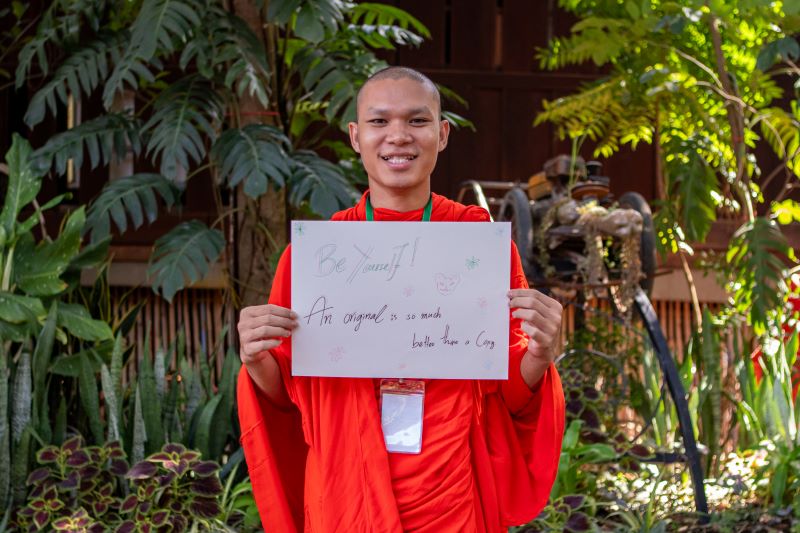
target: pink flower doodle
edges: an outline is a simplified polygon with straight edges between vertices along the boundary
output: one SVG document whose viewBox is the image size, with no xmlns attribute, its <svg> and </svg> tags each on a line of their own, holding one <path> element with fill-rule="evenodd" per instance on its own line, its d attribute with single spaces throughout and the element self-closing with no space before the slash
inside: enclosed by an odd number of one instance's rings
<svg viewBox="0 0 800 533">
<path fill-rule="evenodd" d="M 415 291 L 414 287 L 410 285 L 406 286 L 403 290 L 403 294 L 405 297 L 409 297 L 413 295 Z"/>
<path fill-rule="evenodd" d="M 329 353 L 330 358 L 332 362 L 337 362 L 341 360 L 344 356 L 345 352 L 344 348 L 340 346 L 336 346 L 336 347 L 332 349 Z"/>
<path fill-rule="evenodd" d="M 477 299 L 477 303 L 478 307 L 482 310 L 486 310 L 488 306 L 488 301 L 486 297 L 482 296 Z"/>
</svg>

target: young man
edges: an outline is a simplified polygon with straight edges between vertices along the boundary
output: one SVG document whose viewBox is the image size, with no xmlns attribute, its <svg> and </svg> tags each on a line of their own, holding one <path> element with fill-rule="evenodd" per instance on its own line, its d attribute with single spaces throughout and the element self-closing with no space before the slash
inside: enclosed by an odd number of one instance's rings
<svg viewBox="0 0 800 533">
<path fill-rule="evenodd" d="M 556 474 L 564 425 L 564 398 L 554 361 L 563 311 L 558 302 L 527 286 L 516 247 L 511 243 L 509 380 L 505 381 L 426 380 L 422 451 L 418 454 L 388 453 L 382 436 L 377 381 L 372 379 L 292 377 L 290 332 L 297 326 L 297 316 L 291 309 L 290 250 L 281 256 L 268 305 L 243 308 L 238 326 L 241 342 L 240 355 L 244 365 L 239 378 L 238 400 L 243 444 L 257 503 L 266 531 L 295 532 L 500 532 L 534 518 L 544 506 Z M 488 213 L 475 206 L 464 206 L 430 192 L 430 177 L 439 154 L 447 145 L 450 124 L 440 118 L 440 96 L 434 84 L 420 72 L 392 66 L 372 76 L 359 91 L 356 122 L 349 125 L 351 144 L 360 155 L 369 178 L 369 190 L 355 207 L 335 214 L 333 220 L 366 220 L 368 210 L 373 220 L 419 221 L 431 201 L 430 221 L 489 221 Z"/>
</svg>

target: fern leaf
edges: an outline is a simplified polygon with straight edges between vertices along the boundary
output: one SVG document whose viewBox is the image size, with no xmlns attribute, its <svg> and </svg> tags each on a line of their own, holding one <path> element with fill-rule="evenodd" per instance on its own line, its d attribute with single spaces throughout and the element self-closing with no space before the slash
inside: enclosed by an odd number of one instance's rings
<svg viewBox="0 0 800 533">
<path fill-rule="evenodd" d="M 284 148 L 289 145 L 289 141 L 281 131 L 271 126 L 253 124 L 240 129 L 230 129 L 219 138 L 212 149 L 211 154 L 220 170 L 220 176 L 227 181 L 231 189 L 244 180 L 244 191 L 248 196 L 255 198 L 265 193 L 269 183 L 273 183 L 278 187 L 283 187 L 291 172 L 287 162 L 288 157 Z"/>
<path fill-rule="evenodd" d="M 93 243 L 103 239 L 110 234 L 110 220 L 113 219 L 120 233 L 124 233 L 128 227 L 128 215 L 131 219 L 135 229 L 143 224 L 145 216 L 150 224 L 157 218 L 158 208 L 155 191 L 159 194 L 163 201 L 169 206 L 173 205 L 177 200 L 177 192 L 172 184 L 163 176 L 156 174 L 135 174 L 135 175 L 109 182 L 89 209 L 84 232 L 91 232 L 91 239 Z"/>
<path fill-rule="evenodd" d="M 699 145 L 691 139 L 671 141 L 669 149 L 670 154 L 667 158 L 667 166 L 670 182 L 677 184 L 681 222 L 687 240 L 694 242 L 699 242 L 704 240 L 711 228 L 712 223 L 716 220 L 716 213 L 717 203 L 715 199 L 720 197 L 719 186 L 716 174 L 699 152 Z"/>
<path fill-rule="evenodd" d="M 124 33 L 104 34 L 73 53 L 62 63 L 54 73 L 52 79 L 33 95 L 24 118 L 27 125 L 33 127 L 44 119 L 48 107 L 53 115 L 57 115 L 57 100 L 63 104 L 67 104 L 68 94 L 89 96 L 107 76 L 109 71 L 109 62 L 116 63 L 122 55 L 121 51 L 124 45 L 125 39 Z"/>
<path fill-rule="evenodd" d="M 754 221 L 745 224 L 733 235 L 726 257 L 734 272 L 735 278 L 732 285 L 733 299 L 736 309 L 743 313 L 749 313 L 749 321 L 756 335 L 765 334 L 769 314 L 780 307 L 787 290 L 786 283 L 786 265 L 791 264 L 790 258 L 794 259 L 794 253 L 775 221 L 758 216 Z"/>
<path fill-rule="evenodd" d="M 292 153 L 292 176 L 289 183 L 290 187 L 290 200 L 295 206 L 307 200 L 312 210 L 326 218 L 342 208 L 353 205 L 358 197 L 358 193 L 346 179 L 341 168 L 334 164 L 320 157 L 312 151 L 306 150 L 300 150 Z"/>
<path fill-rule="evenodd" d="M 209 139 L 213 142 L 216 138 L 216 128 L 214 124 L 222 114 L 222 101 L 207 80 L 198 75 L 190 75 L 171 86 L 159 95 L 154 104 L 153 117 L 144 125 L 143 130 L 151 135 L 147 147 L 147 155 L 155 161 L 160 159 L 161 173 L 169 178 L 176 178 L 179 168 L 186 169 L 190 168 L 190 160 L 198 164 L 206 155 L 206 140 Z"/>
<path fill-rule="evenodd" d="M 764 138 L 778 157 L 786 161 L 786 165 L 795 175 L 800 176 L 800 108 L 797 101 L 791 101 L 791 114 L 780 108 L 769 108 L 762 111 L 761 132 Z"/>
<path fill-rule="evenodd" d="M 114 155 L 119 160 L 126 156 L 129 149 L 136 155 L 141 151 L 141 144 L 138 121 L 125 115 L 117 114 L 109 114 L 85 122 L 71 129 L 50 138 L 44 146 L 36 150 L 33 155 L 38 168 L 47 169 L 55 162 L 56 172 L 63 175 L 66 171 L 68 161 L 71 159 L 78 168 L 82 165 L 84 150 L 89 154 L 91 170 L 95 169 L 99 164 L 108 165 Z"/>
<path fill-rule="evenodd" d="M 180 224 L 155 242 L 148 273 L 153 278 L 153 291 L 161 293 L 164 298 L 171 301 L 175 293 L 187 285 L 200 280 L 207 274 L 211 266 L 219 257 L 225 246 L 224 236 L 219 230 L 209 228 L 199 221 L 188 221 Z"/>
<path fill-rule="evenodd" d="M 126 86 L 133 90 L 138 88 L 140 78 L 151 83 L 156 80 L 150 69 L 151 67 L 160 71 L 163 67 L 160 62 L 155 58 L 145 61 L 135 55 L 134 49 L 128 48 L 125 55 L 116 63 L 114 68 L 103 88 L 103 93 L 102 98 L 105 109 L 110 110 L 114 102 L 115 96 L 123 90 Z"/>
</svg>

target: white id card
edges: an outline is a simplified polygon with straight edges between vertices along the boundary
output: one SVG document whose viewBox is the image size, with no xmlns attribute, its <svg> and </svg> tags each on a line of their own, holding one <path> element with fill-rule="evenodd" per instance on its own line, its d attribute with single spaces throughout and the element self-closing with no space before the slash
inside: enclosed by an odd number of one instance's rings
<svg viewBox="0 0 800 533">
<path fill-rule="evenodd" d="M 413 380 L 381 380 L 381 422 L 387 451 L 394 453 L 416 454 L 421 453 L 424 404 L 424 382 Z"/>
</svg>

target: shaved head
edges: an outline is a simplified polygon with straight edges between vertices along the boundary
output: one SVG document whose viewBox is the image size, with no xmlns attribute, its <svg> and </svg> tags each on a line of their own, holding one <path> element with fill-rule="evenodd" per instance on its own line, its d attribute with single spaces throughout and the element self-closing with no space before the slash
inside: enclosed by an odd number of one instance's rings
<svg viewBox="0 0 800 533">
<path fill-rule="evenodd" d="M 399 66 L 390 66 L 379 71 L 368 78 L 358 91 L 357 96 L 357 111 L 360 105 L 362 94 L 365 88 L 373 82 L 383 80 L 392 80 L 409 79 L 417 82 L 424 86 L 434 94 L 438 108 L 436 111 L 437 114 L 441 113 L 441 96 L 438 89 L 432 80 L 420 72 L 411 68 Z"/>
</svg>

